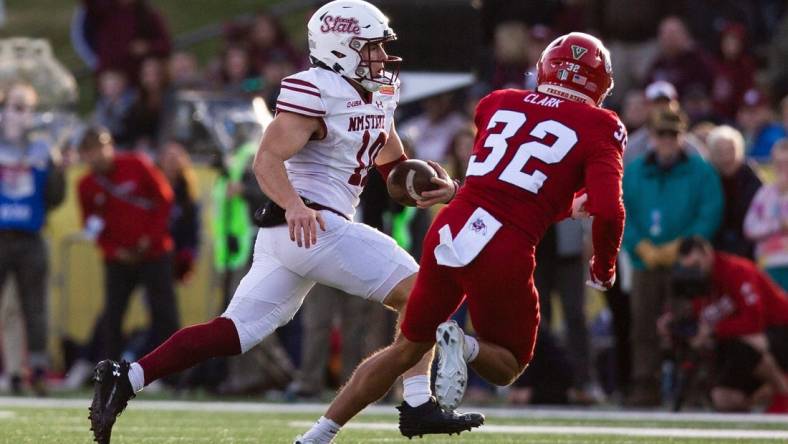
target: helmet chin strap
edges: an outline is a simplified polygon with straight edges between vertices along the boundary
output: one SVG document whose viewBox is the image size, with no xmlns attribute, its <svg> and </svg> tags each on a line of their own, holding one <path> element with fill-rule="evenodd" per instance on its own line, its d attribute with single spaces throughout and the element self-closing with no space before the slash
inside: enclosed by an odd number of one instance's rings
<svg viewBox="0 0 788 444">
<path fill-rule="evenodd" d="M 370 70 L 369 66 L 363 66 L 359 65 L 356 69 L 355 73 L 357 77 L 352 79 L 360 85 L 366 90 L 373 93 L 378 91 L 383 84 L 384 83 L 373 80 L 370 74 Z"/>
<path fill-rule="evenodd" d="M 373 93 L 378 91 L 382 85 L 381 83 L 377 82 L 367 79 L 360 79 L 359 83 L 360 83 L 363 88 L 368 91 Z"/>
</svg>

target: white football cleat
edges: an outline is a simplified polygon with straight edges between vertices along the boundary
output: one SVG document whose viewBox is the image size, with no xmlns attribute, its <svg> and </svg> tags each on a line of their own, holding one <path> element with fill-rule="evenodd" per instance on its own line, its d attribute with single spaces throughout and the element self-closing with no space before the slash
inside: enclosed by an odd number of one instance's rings
<svg viewBox="0 0 788 444">
<path fill-rule="evenodd" d="M 464 356 L 464 346 L 465 336 L 463 331 L 455 321 L 451 320 L 439 325 L 436 331 L 436 338 L 438 353 L 438 365 L 435 383 L 435 395 L 440 406 L 449 411 L 454 411 L 462 400 L 466 389 L 467 379 L 467 366 Z"/>
</svg>

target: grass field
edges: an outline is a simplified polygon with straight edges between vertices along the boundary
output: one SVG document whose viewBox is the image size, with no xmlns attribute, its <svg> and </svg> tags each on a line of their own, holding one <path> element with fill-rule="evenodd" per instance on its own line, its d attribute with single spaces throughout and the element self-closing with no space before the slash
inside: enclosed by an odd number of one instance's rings
<svg viewBox="0 0 788 444">
<path fill-rule="evenodd" d="M 788 417 L 748 415 L 683 414 L 548 410 L 504 409 L 484 408 L 488 422 L 479 430 L 458 436 L 432 436 L 411 442 L 420 443 L 602 443 L 761 443 L 788 442 Z M 119 419 L 113 434 L 113 443 L 290 443 L 297 434 L 304 432 L 326 406 L 311 404 L 276 404 L 201 402 L 179 402 L 135 400 Z M 46 444 L 91 443 L 87 416 L 88 399 L 46 399 L 0 398 L 0 443 L 25 443 Z M 337 443 L 410 442 L 397 432 L 393 406 L 375 406 L 353 421 L 340 434 Z"/>
</svg>

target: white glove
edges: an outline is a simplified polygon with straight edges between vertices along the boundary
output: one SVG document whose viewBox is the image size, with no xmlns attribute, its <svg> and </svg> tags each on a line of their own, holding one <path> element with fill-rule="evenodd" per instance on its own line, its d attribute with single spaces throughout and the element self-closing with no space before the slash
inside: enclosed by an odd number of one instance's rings
<svg viewBox="0 0 788 444">
<path fill-rule="evenodd" d="M 616 279 L 616 275 L 615 270 L 609 280 L 604 281 L 597 277 L 594 272 L 594 261 L 593 256 L 589 263 L 589 279 L 586 281 L 586 285 L 599 291 L 603 292 L 608 290 L 613 287 Z"/>
<path fill-rule="evenodd" d="M 84 238 L 90 241 L 95 241 L 103 230 L 105 225 L 104 221 L 101 217 L 94 215 L 90 215 L 86 220 L 85 226 L 82 232 Z"/>
</svg>

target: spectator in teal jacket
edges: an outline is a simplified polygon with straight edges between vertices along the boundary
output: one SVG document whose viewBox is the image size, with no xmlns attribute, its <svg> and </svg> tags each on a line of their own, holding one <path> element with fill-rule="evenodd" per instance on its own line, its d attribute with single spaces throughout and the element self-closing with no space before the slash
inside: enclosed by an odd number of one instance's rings
<svg viewBox="0 0 788 444">
<path fill-rule="evenodd" d="M 661 405 L 661 399 L 658 381 L 660 366 L 659 341 L 655 324 L 666 303 L 670 302 L 670 270 L 676 259 L 679 241 L 684 237 L 696 235 L 711 239 L 719 227 L 723 206 L 723 195 L 720 180 L 714 168 L 697 155 L 689 154 L 682 149 L 682 140 L 687 126 L 685 114 L 675 109 L 664 109 L 651 114 L 649 124 L 654 150 L 633 161 L 624 174 L 623 183 L 624 204 L 627 212 L 627 222 L 624 235 L 624 247 L 632 260 L 634 270 L 631 303 L 632 317 L 633 389 L 628 400 L 629 405 L 643 407 Z"/>
</svg>

